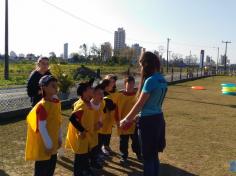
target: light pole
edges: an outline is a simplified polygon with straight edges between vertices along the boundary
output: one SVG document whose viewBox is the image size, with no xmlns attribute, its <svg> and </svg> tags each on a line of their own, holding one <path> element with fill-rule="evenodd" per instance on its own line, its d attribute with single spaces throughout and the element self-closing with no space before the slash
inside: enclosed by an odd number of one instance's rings
<svg viewBox="0 0 236 176">
<path fill-rule="evenodd" d="M 226 44 L 225 49 L 224 62 L 224 71 L 226 75 L 226 73 L 227 59 L 227 45 L 231 43 L 231 41 L 223 41 L 221 42 Z"/>
<path fill-rule="evenodd" d="M 217 49 L 217 53 L 216 64 L 216 72 L 218 72 L 219 58 L 219 47 L 212 47 Z"/>
<path fill-rule="evenodd" d="M 167 38 L 167 72 L 168 74 L 169 61 L 168 62 L 169 54 L 169 43 L 171 39 L 169 38 Z"/>
<path fill-rule="evenodd" d="M 5 0 L 5 59 L 4 74 L 4 79 L 7 80 L 8 80 L 9 76 L 9 62 L 8 47 L 8 0 Z"/>
</svg>

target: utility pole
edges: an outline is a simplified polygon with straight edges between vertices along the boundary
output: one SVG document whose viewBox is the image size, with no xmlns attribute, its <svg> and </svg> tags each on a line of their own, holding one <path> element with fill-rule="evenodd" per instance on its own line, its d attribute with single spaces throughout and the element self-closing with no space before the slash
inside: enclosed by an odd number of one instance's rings
<svg viewBox="0 0 236 176">
<path fill-rule="evenodd" d="M 225 49 L 224 62 L 224 71 L 226 75 L 226 73 L 227 59 L 227 45 L 231 43 L 231 41 L 223 41 L 221 42 L 226 44 Z"/>
<path fill-rule="evenodd" d="M 217 47 L 217 57 L 216 70 L 218 73 L 218 69 L 219 59 L 219 47 Z"/>
<path fill-rule="evenodd" d="M 8 47 L 8 0 L 5 0 L 5 59 L 4 74 L 4 79 L 7 80 L 8 80 L 9 76 L 9 62 Z"/>
<path fill-rule="evenodd" d="M 169 38 L 167 38 L 167 72 L 168 74 L 169 61 L 169 43 L 171 39 Z"/>
</svg>

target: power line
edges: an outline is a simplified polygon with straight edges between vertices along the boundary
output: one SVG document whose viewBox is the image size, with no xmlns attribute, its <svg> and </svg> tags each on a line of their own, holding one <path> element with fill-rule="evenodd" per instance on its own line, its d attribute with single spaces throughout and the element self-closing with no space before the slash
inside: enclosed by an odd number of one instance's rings
<svg viewBox="0 0 236 176">
<path fill-rule="evenodd" d="M 90 22 L 89 21 L 74 14 L 58 6 L 53 3 L 50 2 L 46 0 L 41 0 L 41 1 L 50 6 L 56 9 L 73 18 L 86 24 L 99 30 L 109 34 L 114 35 L 114 32 L 104 28 L 100 26 Z M 125 38 L 129 41 L 132 41 L 140 43 L 144 43 L 156 45 L 164 45 L 165 42 L 160 42 L 148 41 L 136 39 L 134 38 L 127 37 Z M 198 45 L 186 43 L 178 42 L 173 42 L 174 45 L 179 45 L 191 47 L 202 48 L 213 48 L 209 46 Z"/>
<path fill-rule="evenodd" d="M 40 0 L 43 2 L 58 10 L 71 17 L 75 19 L 83 22 L 84 23 L 93 27 L 109 34 L 115 35 L 114 34 L 114 32 L 106 29 L 90 22 L 87 20 L 77 16 L 77 15 L 74 14 L 54 4 L 46 0 Z M 127 37 L 126 39 L 131 41 L 135 41 L 143 43 L 156 44 L 163 44 L 161 43 L 149 41 L 138 40 L 136 39 Z"/>
<path fill-rule="evenodd" d="M 70 12 L 66 10 L 65 10 L 62 8 L 52 3 L 45 0 L 40 0 L 43 2 L 49 5 L 62 12 L 74 18 L 87 24 L 93 27 L 108 33 L 111 34 L 113 34 L 113 32 L 101 27 L 90 22 L 82 18 L 77 16 Z"/>
</svg>

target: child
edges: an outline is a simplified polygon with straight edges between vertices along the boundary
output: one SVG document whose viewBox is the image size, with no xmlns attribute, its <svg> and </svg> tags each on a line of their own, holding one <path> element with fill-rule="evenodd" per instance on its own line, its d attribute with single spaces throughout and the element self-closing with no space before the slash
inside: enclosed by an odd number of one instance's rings
<svg viewBox="0 0 236 176">
<path fill-rule="evenodd" d="M 76 93 L 81 97 L 74 105 L 74 109 L 71 116 L 66 139 L 66 143 L 65 147 L 72 150 L 75 154 L 74 169 L 74 176 L 87 176 L 94 175 L 90 167 L 94 165 L 95 161 L 91 160 L 90 153 L 93 153 L 92 149 L 96 146 L 96 142 L 94 142 L 95 120 L 94 116 L 97 116 L 90 102 L 93 96 L 93 89 L 91 88 L 91 84 L 87 82 L 88 83 L 80 83 Z M 94 167 L 98 167 L 98 163 Z"/>
<path fill-rule="evenodd" d="M 99 147 L 104 155 L 109 156 L 110 154 L 110 149 L 109 144 L 110 146 L 110 140 L 112 132 L 112 128 L 114 123 L 114 119 L 112 115 L 112 112 L 114 112 L 116 107 L 116 105 L 112 100 L 111 96 L 109 92 L 112 88 L 112 86 L 111 82 L 107 79 L 106 79 L 102 81 L 101 86 L 101 87 L 104 91 L 104 100 L 105 106 L 103 110 L 102 123 L 103 124 L 100 130 L 99 129 L 98 139 Z"/>
<path fill-rule="evenodd" d="M 25 154 L 25 160 L 31 160 L 35 161 L 35 167 L 34 176 L 52 176 L 54 172 L 56 164 L 57 158 L 57 151 L 60 147 L 62 143 L 61 120 L 61 104 L 59 100 L 54 98 L 57 93 L 57 79 L 50 75 L 46 75 L 41 78 L 39 82 L 40 88 L 41 86 L 43 96 L 42 100 L 37 103 L 30 112 L 27 117 L 27 124 L 28 124 L 26 145 Z"/>
<path fill-rule="evenodd" d="M 101 147 L 102 146 L 98 145 L 98 132 L 102 127 L 103 124 L 102 123 L 103 110 L 105 106 L 105 104 L 103 100 L 104 94 L 104 92 L 100 84 L 94 88 L 94 95 L 91 101 L 91 104 L 93 108 L 95 111 L 95 117 L 94 115 L 95 120 L 94 135 L 93 134 L 94 141 L 93 139 L 94 145 L 94 147 L 91 153 L 91 157 L 93 158 L 93 161 L 95 161 L 94 165 L 101 162 L 100 157 Z"/>
<path fill-rule="evenodd" d="M 135 81 L 134 77 L 130 76 L 128 76 L 124 81 L 125 90 L 121 91 L 118 100 L 117 104 L 118 104 L 116 111 L 116 119 L 117 123 L 125 117 L 132 108 L 135 103 L 136 99 L 136 91 L 134 87 L 135 85 Z M 136 122 L 132 122 L 125 126 L 126 127 L 120 128 L 118 126 L 118 133 L 120 136 L 120 146 L 121 158 L 122 156 L 121 162 L 126 162 L 128 155 L 128 148 L 129 138 L 131 138 L 132 142 L 132 149 L 136 154 L 138 159 L 141 159 L 141 153 L 138 138 L 136 126 Z"/>
</svg>

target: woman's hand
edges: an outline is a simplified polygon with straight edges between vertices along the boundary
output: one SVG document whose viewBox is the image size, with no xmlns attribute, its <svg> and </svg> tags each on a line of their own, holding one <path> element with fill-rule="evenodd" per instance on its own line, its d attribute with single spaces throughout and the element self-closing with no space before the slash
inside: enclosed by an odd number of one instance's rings
<svg viewBox="0 0 236 176">
<path fill-rule="evenodd" d="M 60 138 L 58 141 L 58 149 L 60 149 L 62 145 L 62 140 Z"/>
<path fill-rule="evenodd" d="M 126 118 L 128 117 L 126 117 L 120 121 L 119 127 L 122 128 L 126 127 L 131 121 Z"/>
</svg>

